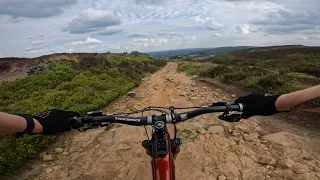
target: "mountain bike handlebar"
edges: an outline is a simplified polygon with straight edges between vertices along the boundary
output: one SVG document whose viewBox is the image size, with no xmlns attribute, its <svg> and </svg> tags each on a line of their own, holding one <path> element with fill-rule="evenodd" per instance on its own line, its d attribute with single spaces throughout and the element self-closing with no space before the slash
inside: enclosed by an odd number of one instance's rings
<svg viewBox="0 0 320 180">
<path fill-rule="evenodd" d="M 228 104 L 224 102 L 213 103 L 211 106 L 205 106 L 194 110 L 176 114 L 165 114 L 148 116 L 140 117 L 118 116 L 110 115 L 104 115 L 100 112 L 90 113 L 84 116 L 76 117 L 72 118 L 72 128 L 77 129 L 87 124 L 112 123 L 118 123 L 136 126 L 153 125 L 155 122 L 160 121 L 167 123 L 175 123 L 182 122 L 200 115 L 208 113 L 217 112 L 225 112 L 219 118 L 226 121 L 233 122 L 239 121 L 241 119 L 240 115 L 236 114 L 230 114 L 231 111 L 243 112 L 245 108 L 245 104 Z M 237 115 L 236 117 L 232 115 Z"/>
</svg>

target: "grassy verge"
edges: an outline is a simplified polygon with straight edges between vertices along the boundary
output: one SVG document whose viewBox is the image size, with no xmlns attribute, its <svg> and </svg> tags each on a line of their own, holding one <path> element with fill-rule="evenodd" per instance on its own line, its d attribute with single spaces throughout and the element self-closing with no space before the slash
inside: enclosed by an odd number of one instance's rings
<svg viewBox="0 0 320 180">
<path fill-rule="evenodd" d="M 179 63 L 178 70 L 185 72 L 189 75 L 202 75 L 206 72 L 210 70 L 210 69 L 215 67 L 218 65 L 211 63 L 204 63 L 198 62 L 184 61 Z"/>
<path fill-rule="evenodd" d="M 47 57 L 46 63 L 52 67 L 52 70 L 40 72 L 12 82 L 4 82 L 0 84 L 0 111 L 11 113 L 22 113 L 35 114 L 42 111 L 55 108 L 58 109 L 71 110 L 81 112 L 85 112 L 99 109 L 105 106 L 120 95 L 125 93 L 139 84 L 141 79 L 146 75 L 152 73 L 165 65 L 166 61 L 153 58 L 146 55 L 140 55 L 131 57 L 118 55 L 104 55 L 90 54 L 92 55 L 68 56 L 58 57 L 60 56 Z M 44 147 L 54 140 L 56 136 L 28 135 L 17 137 L 13 135 L 0 136 L 0 173 L 11 171 L 21 163 L 21 161 L 35 154 L 39 148 Z"/>
<path fill-rule="evenodd" d="M 276 56 L 273 58 L 268 58 L 256 56 L 248 57 L 243 57 L 238 53 L 237 55 L 229 54 L 222 54 L 212 58 L 206 59 L 201 62 L 195 61 L 183 61 L 179 63 L 179 69 L 191 75 L 198 74 L 203 77 L 214 78 L 224 83 L 231 84 L 250 89 L 254 91 L 273 93 L 286 93 L 306 88 L 320 83 L 320 54 L 304 54 L 290 53 L 280 56 Z M 272 52 L 268 53 L 272 55 Z"/>
</svg>

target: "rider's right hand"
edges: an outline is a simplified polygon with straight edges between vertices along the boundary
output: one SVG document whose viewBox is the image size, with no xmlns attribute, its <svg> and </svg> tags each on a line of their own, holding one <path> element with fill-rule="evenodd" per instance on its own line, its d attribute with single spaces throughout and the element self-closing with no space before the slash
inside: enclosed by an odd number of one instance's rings
<svg viewBox="0 0 320 180">
<path fill-rule="evenodd" d="M 239 97 L 236 101 L 235 99 L 235 103 L 241 103 L 246 104 L 246 109 L 245 107 L 244 111 L 241 116 L 244 119 L 250 118 L 251 116 L 258 115 L 266 116 L 268 115 L 272 115 L 278 112 L 279 112 L 276 108 L 275 103 L 278 98 L 280 95 L 263 94 L 257 93 L 253 93 L 243 97 Z"/>
</svg>

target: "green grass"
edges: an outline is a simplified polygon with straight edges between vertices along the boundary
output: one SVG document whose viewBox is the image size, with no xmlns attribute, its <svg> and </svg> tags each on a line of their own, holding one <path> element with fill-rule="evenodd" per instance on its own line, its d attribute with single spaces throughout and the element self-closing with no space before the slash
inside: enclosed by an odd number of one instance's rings
<svg viewBox="0 0 320 180">
<path fill-rule="evenodd" d="M 190 130 L 184 129 L 182 130 L 178 130 L 178 135 L 179 135 L 184 139 L 188 141 L 193 142 L 197 139 L 198 135 L 198 133 L 195 133 L 197 132 Z"/>
<path fill-rule="evenodd" d="M 186 72 L 189 75 L 200 75 L 210 70 L 210 68 L 213 68 L 217 65 L 210 63 L 206 63 L 194 62 L 184 61 L 183 63 L 179 63 L 178 70 Z"/>
<path fill-rule="evenodd" d="M 116 55 L 90 55 L 76 56 L 65 56 L 59 60 L 59 56 L 49 57 L 46 62 L 52 67 L 52 70 L 37 73 L 15 81 L 0 83 L 0 111 L 11 113 L 22 113 L 35 114 L 48 109 L 59 109 L 76 111 L 82 113 L 102 108 L 119 96 L 127 92 L 138 85 L 143 77 L 152 73 L 165 65 L 166 61 L 142 55 L 132 57 Z M 0 137 L 0 173 L 2 173 L 14 170 L 23 160 L 37 153 L 38 150 L 46 146 L 56 138 L 56 136 L 28 135 L 17 137 L 14 135 L 5 135 Z"/>
<path fill-rule="evenodd" d="M 243 58 L 239 52 L 240 55 L 222 54 L 212 58 L 207 59 L 202 62 L 194 61 L 183 61 L 179 63 L 179 70 L 183 71 L 189 74 L 196 74 L 205 77 L 214 78 L 222 82 L 235 85 L 249 89 L 253 91 L 273 93 L 286 93 L 302 89 L 319 84 L 320 82 L 320 54 L 299 54 L 293 53 L 274 59 L 266 59 L 261 57 Z"/>
</svg>

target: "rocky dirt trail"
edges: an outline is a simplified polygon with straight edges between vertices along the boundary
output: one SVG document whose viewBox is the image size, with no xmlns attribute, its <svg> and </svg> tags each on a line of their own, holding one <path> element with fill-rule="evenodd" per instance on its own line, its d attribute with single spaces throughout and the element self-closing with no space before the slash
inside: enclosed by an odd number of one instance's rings
<svg viewBox="0 0 320 180">
<path fill-rule="evenodd" d="M 176 176 L 178 180 L 242 180 L 272 179 L 315 180 L 320 179 L 320 156 L 313 149 L 313 144 L 307 135 L 303 137 L 289 132 L 281 131 L 270 134 L 259 125 L 259 121 L 265 120 L 261 117 L 245 120 L 233 124 L 221 121 L 217 118 L 219 114 L 207 114 L 177 125 L 179 131 L 179 135 L 183 140 L 181 151 L 176 160 Z M 147 180 L 152 179 L 150 160 L 141 145 L 142 141 L 146 139 L 144 127 L 136 127 L 124 125 L 111 125 L 110 127 L 91 130 L 81 133 L 76 131 L 62 135 L 57 142 L 40 155 L 40 159 L 32 163 L 32 168 L 28 172 L 22 173 L 13 179 L 26 179 L 49 180 L 53 179 L 88 180 Z M 177 63 L 169 63 L 168 65 L 148 78 L 144 79 L 143 83 L 126 96 L 121 97 L 104 109 L 105 114 L 140 109 L 151 105 L 160 106 L 184 106 L 207 105 L 214 100 L 220 100 L 224 99 L 230 102 L 234 101 L 235 97 L 220 89 L 213 88 L 201 82 L 194 80 L 182 73 L 177 72 Z"/>
<path fill-rule="evenodd" d="M 0 67 L 3 66 L 4 66 L 5 63 L 8 69 L 5 70 L 0 68 L 0 78 L 0 82 L 5 81 L 11 81 L 27 76 L 27 71 L 28 73 L 29 68 L 37 64 L 39 62 L 35 61 L 31 61 L 31 59 L 29 62 L 24 60 L 25 61 L 21 60 L 22 61 L 6 61 L 4 62 L 0 61 Z"/>
</svg>

